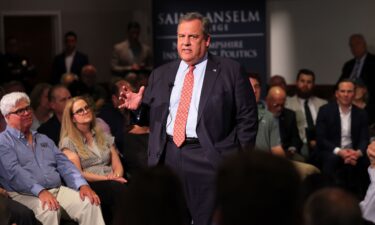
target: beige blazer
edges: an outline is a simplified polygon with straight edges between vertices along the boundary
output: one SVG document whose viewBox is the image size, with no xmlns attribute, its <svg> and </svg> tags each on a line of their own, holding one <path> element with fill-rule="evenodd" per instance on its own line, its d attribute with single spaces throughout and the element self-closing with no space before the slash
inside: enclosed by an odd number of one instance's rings
<svg viewBox="0 0 375 225">
<path fill-rule="evenodd" d="M 287 98 L 285 107 L 288 108 L 294 111 L 295 111 L 296 115 L 297 125 L 299 132 L 299 134 L 304 143 L 306 143 L 306 138 L 305 129 L 307 126 L 306 118 L 303 109 L 304 106 L 302 105 L 297 96 L 298 95 L 293 95 L 295 96 L 289 97 Z M 323 99 L 313 96 L 309 98 L 309 100 L 313 105 L 317 114 L 318 114 L 319 108 L 327 103 L 327 101 Z M 316 119 L 317 118 L 314 118 L 314 124 Z"/>
</svg>

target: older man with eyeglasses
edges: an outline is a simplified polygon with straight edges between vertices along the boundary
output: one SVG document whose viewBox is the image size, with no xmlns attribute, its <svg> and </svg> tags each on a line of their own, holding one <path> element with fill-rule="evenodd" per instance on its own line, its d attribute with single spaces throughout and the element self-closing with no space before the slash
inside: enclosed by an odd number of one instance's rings
<svg viewBox="0 0 375 225">
<path fill-rule="evenodd" d="M 32 122 L 32 117 L 29 97 L 24 93 L 18 92 L 14 92 L 3 96 L 0 102 L 0 106 L 1 112 L 4 116 L 7 123 L 7 127 L 5 131 L 0 134 L 0 184 L 9 194 L 12 199 L 26 206 L 34 211 L 36 218 L 44 224 L 53 225 L 58 225 L 61 216 L 67 216 L 83 225 L 100 224 L 104 224 L 100 206 L 100 199 L 89 186 L 78 170 L 65 156 L 62 152 L 58 150 L 53 141 L 46 136 L 30 130 Z M 61 178 L 65 181 L 66 186 L 63 186 Z"/>
</svg>

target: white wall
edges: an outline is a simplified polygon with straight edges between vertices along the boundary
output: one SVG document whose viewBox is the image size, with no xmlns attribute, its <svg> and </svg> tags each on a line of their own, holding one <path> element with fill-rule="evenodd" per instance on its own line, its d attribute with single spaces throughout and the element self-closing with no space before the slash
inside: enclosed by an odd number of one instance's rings
<svg viewBox="0 0 375 225">
<path fill-rule="evenodd" d="M 269 22 L 270 46 L 270 63 L 269 67 L 270 75 L 279 74 L 283 75 L 286 79 L 288 83 L 294 83 L 297 71 L 301 68 L 310 68 L 316 73 L 317 77 L 316 82 L 319 84 L 334 84 L 337 80 L 340 74 L 343 63 L 352 57 L 348 45 L 348 37 L 353 33 L 361 33 L 366 37 L 369 48 L 371 52 L 375 53 L 375 0 L 268 0 L 267 5 Z"/>
</svg>

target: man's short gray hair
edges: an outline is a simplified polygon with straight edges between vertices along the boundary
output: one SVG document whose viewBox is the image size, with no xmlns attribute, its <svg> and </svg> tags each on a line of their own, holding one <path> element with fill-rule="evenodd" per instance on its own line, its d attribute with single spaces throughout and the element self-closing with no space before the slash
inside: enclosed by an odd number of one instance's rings
<svg viewBox="0 0 375 225">
<path fill-rule="evenodd" d="M 3 116 L 4 116 L 8 115 L 11 111 L 11 109 L 15 107 L 17 103 L 21 101 L 22 100 L 26 101 L 29 105 L 30 104 L 30 100 L 28 96 L 23 92 L 13 92 L 3 96 L 0 102 L 0 109 Z"/>
<path fill-rule="evenodd" d="M 196 19 L 201 21 L 202 23 L 204 38 L 207 39 L 210 35 L 210 23 L 207 17 L 205 17 L 201 14 L 197 12 L 189 12 L 180 17 L 178 25 L 179 25 L 183 22 L 189 21 L 196 20 Z"/>
</svg>

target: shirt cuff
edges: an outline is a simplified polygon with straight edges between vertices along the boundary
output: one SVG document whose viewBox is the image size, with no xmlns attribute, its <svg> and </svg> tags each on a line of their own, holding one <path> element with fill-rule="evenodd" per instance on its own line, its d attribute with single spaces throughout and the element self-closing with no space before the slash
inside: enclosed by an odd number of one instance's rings
<svg viewBox="0 0 375 225">
<path fill-rule="evenodd" d="M 44 187 L 38 184 L 34 184 L 31 189 L 31 193 L 38 197 L 40 192 L 45 189 Z"/>
<path fill-rule="evenodd" d="M 341 148 L 337 147 L 333 150 L 333 153 L 336 155 L 338 155 L 339 151 L 341 151 Z"/>
<path fill-rule="evenodd" d="M 85 180 L 83 180 L 81 181 L 76 183 L 76 190 L 79 191 L 80 187 L 84 185 L 90 186 L 89 185 Z"/>
</svg>

